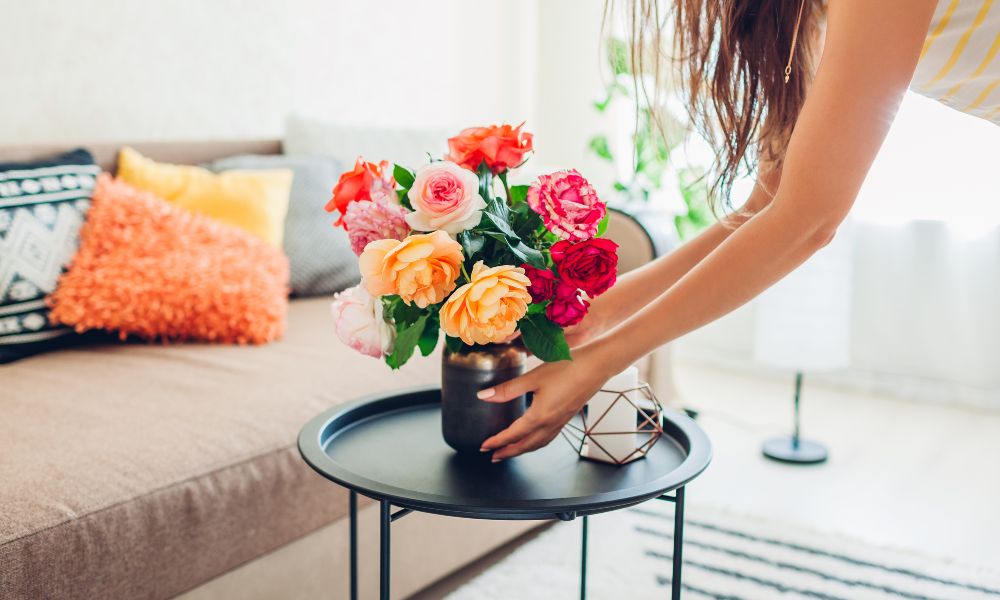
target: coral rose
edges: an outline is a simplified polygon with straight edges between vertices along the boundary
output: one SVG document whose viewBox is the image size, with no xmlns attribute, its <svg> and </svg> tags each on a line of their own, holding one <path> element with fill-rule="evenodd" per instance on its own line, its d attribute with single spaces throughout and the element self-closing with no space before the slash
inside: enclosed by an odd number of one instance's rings
<svg viewBox="0 0 1000 600">
<path fill-rule="evenodd" d="M 599 222 L 603 219 L 606 213 L 606 205 L 599 198 L 595 190 L 585 178 L 574 168 L 539 177 L 529 188 L 527 195 L 527 201 L 532 210 L 542 216 L 546 228 L 563 239 L 580 240 L 589 239 L 596 234 Z"/>
<path fill-rule="evenodd" d="M 430 233 L 410 235 L 401 241 L 389 239 L 373 241 L 366 246 L 359 259 L 363 285 L 371 295 L 378 296 L 397 294 L 407 304 L 415 304 L 421 308 L 441 302 L 456 286 L 455 281 L 460 273 L 463 260 L 461 245 L 441 230 Z"/>
<path fill-rule="evenodd" d="M 476 174 L 462 168 L 454 162 L 440 161 L 425 166 L 416 173 L 414 182 L 407 195 L 414 211 L 406 216 L 406 221 L 414 230 L 423 231 L 443 230 L 451 234 L 456 234 L 476 226 L 480 222 L 486 203 L 479 193 L 479 180 Z"/>
<path fill-rule="evenodd" d="M 365 355 L 376 358 L 380 358 L 392 352 L 395 336 L 395 328 L 384 320 L 382 301 L 371 296 L 362 286 L 355 286 L 335 295 L 331 308 L 335 323 L 335 330 L 338 337 L 342 342 Z"/>
<path fill-rule="evenodd" d="M 618 245 L 611 240 L 599 238 L 574 243 L 563 240 L 556 243 L 550 249 L 552 259 L 556 266 L 561 280 L 582 290 L 591 297 L 595 297 L 609 289 L 616 281 L 618 261 L 617 251 Z"/>
<path fill-rule="evenodd" d="M 460 287 L 442 306 L 440 312 L 441 328 L 447 335 L 460 338 L 467 344 L 499 343 L 510 337 L 515 331 L 519 320 L 525 315 L 531 297 L 527 290 L 530 281 L 521 268 L 506 265 L 487 267 L 480 261 L 474 265 L 470 282 Z"/>
<path fill-rule="evenodd" d="M 384 161 L 379 164 L 367 162 L 359 155 L 353 170 L 342 174 L 332 192 L 332 197 L 325 206 L 325 210 L 329 212 L 336 210 L 341 214 L 335 224 L 337 226 L 343 226 L 347 207 L 350 203 L 360 200 L 370 200 L 373 183 L 379 179 L 394 189 L 395 183 L 391 176 L 388 162 Z"/>
<path fill-rule="evenodd" d="M 496 174 L 506 171 L 521 164 L 525 159 L 525 154 L 533 150 L 532 134 L 521 131 L 522 124 L 515 127 L 505 124 L 497 126 L 479 127 L 468 128 L 448 140 L 449 152 L 446 158 L 471 171 L 476 171 L 484 160 L 491 171 Z"/>
<path fill-rule="evenodd" d="M 589 303 L 580 296 L 580 292 L 575 286 L 560 282 L 556 287 L 555 295 L 552 301 L 546 308 L 546 316 L 554 323 L 562 327 L 569 327 L 577 324 L 584 318 L 589 308 Z"/>
<path fill-rule="evenodd" d="M 556 278 L 554 273 L 547 269 L 540 269 L 527 264 L 521 266 L 530 282 L 529 292 L 532 298 L 532 303 L 538 303 L 546 301 L 552 298 L 555 294 Z"/>
</svg>

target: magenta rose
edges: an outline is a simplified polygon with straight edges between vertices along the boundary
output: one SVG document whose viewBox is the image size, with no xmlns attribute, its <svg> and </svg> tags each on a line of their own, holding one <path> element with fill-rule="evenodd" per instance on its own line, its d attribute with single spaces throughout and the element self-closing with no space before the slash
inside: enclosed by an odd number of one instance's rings
<svg viewBox="0 0 1000 600">
<path fill-rule="evenodd" d="M 574 168 L 539 177 L 529 188 L 527 195 L 527 201 L 531 209 L 542 216 L 546 228 L 561 238 L 571 240 L 583 240 L 591 238 L 596 234 L 599 223 L 606 213 L 606 205 L 599 198 L 595 190 L 585 178 Z"/>
<path fill-rule="evenodd" d="M 581 289 L 591 297 L 595 297 L 606 291 L 615 283 L 618 264 L 617 244 L 611 240 L 600 238 L 591 239 L 575 243 L 564 240 L 555 243 L 550 250 L 552 259 L 556 266 L 560 279 L 565 283 Z"/>
<path fill-rule="evenodd" d="M 578 323 L 584 318 L 589 308 L 589 303 L 581 297 L 579 290 L 573 286 L 560 282 L 556 284 L 555 293 L 551 303 L 546 308 L 546 316 L 554 323 L 562 327 L 569 327 Z"/>
<path fill-rule="evenodd" d="M 555 294 L 555 288 L 557 283 L 555 275 L 552 271 L 545 269 L 540 269 L 527 264 L 521 266 L 530 281 L 530 285 L 528 291 L 531 296 L 533 303 L 538 303 L 546 301 L 552 298 Z"/>
</svg>

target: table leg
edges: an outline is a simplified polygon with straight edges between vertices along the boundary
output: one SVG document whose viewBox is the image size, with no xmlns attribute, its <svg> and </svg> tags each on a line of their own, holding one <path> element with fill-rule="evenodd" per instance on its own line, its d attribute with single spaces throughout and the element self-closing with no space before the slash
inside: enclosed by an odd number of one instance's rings
<svg viewBox="0 0 1000 600">
<path fill-rule="evenodd" d="M 584 515 L 582 519 L 581 562 L 580 597 L 581 600 L 586 600 L 587 565 L 588 559 L 588 516 Z"/>
<path fill-rule="evenodd" d="M 357 567 L 357 494 L 354 490 L 350 490 L 349 495 L 349 535 L 350 543 L 349 547 L 350 583 L 350 600 L 357 600 L 358 596 Z"/>
<path fill-rule="evenodd" d="M 380 502 L 381 523 L 380 524 L 380 600 L 389 600 L 390 576 L 390 547 L 391 503 L 383 498 Z"/>
<path fill-rule="evenodd" d="M 681 596 L 682 556 L 684 516 L 685 487 L 683 486 L 676 489 L 675 496 L 674 532 L 673 547 L 673 559 L 671 585 L 671 600 L 680 600 Z"/>
</svg>

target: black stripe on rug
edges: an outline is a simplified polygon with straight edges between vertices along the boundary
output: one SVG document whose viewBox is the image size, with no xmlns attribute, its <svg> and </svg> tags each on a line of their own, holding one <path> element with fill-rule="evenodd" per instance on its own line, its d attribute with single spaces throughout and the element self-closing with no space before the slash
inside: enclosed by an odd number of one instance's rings
<svg viewBox="0 0 1000 600">
<path fill-rule="evenodd" d="M 860 559 L 845 555 L 781 540 L 754 535 L 691 519 L 685 519 L 685 525 L 692 526 L 760 543 L 776 546 L 842 561 L 857 566 L 867 567 L 880 570 L 885 572 L 903 575 L 922 580 L 978 592 L 1000 597 L 1000 590 L 969 583 L 932 576 L 905 568 L 889 566 Z M 673 515 L 666 515 L 650 510 L 639 508 L 632 508 L 632 512 L 661 519 L 673 521 Z"/>
<path fill-rule="evenodd" d="M 710 572 L 739 580 L 753 583 L 776 590 L 781 593 L 793 593 L 821 600 L 850 600 L 848 599 L 830 595 L 814 590 L 791 586 L 775 581 L 715 566 L 702 564 L 698 562 L 685 559 L 685 564 L 697 567 Z M 657 575 L 657 583 L 662 586 L 670 585 L 671 581 L 669 577 Z"/>
<path fill-rule="evenodd" d="M 689 537 L 684 540 L 685 545 L 712 551 L 724 553 L 734 557 L 768 565 L 779 569 L 793 571 L 801 574 L 814 576 L 824 580 L 838 583 L 851 587 L 860 587 L 914 600 L 940 600 L 933 597 L 920 594 L 916 594 L 890 587 L 856 579 L 847 579 L 811 568 L 781 561 L 777 561 L 754 555 L 741 551 L 694 540 Z M 636 531 L 657 537 L 672 540 L 673 536 L 667 533 L 636 526 Z M 655 551 L 647 550 L 646 554 L 655 558 L 670 559 L 669 555 L 662 554 Z"/>
</svg>

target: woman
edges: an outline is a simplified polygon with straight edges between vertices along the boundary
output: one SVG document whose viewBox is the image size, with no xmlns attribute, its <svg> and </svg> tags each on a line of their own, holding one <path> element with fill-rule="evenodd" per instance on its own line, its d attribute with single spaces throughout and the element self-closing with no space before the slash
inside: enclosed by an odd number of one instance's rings
<svg viewBox="0 0 1000 600">
<path fill-rule="evenodd" d="M 1000 124 L 1000 59 L 992 61 L 1000 46 L 1000 7 L 984 0 L 674 0 L 674 45 L 694 122 L 717 148 L 715 189 L 725 198 L 741 166 L 757 169 L 757 184 L 742 209 L 670 254 L 622 277 L 616 286 L 593 302 L 588 317 L 569 334 L 574 360 L 540 366 L 521 377 L 479 393 L 484 402 L 502 402 L 532 391 L 534 401 L 524 416 L 482 445 L 495 462 L 547 445 L 608 378 L 660 346 L 721 317 L 756 297 L 828 243 L 849 211 L 908 87 Z M 641 48 L 659 48 L 660 21 L 656 0 L 632 0 L 630 8 L 634 72 L 644 72 Z"/>
</svg>

